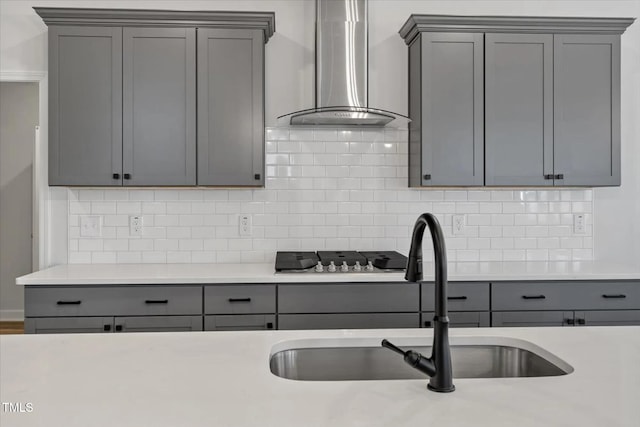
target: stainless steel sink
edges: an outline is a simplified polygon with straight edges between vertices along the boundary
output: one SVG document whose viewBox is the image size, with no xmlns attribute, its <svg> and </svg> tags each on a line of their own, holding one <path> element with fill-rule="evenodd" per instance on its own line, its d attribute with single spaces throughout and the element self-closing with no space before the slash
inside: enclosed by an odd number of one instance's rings
<svg viewBox="0 0 640 427">
<path fill-rule="evenodd" d="M 271 372 L 280 377 L 293 380 L 316 381 L 390 380 L 403 379 L 424 379 L 428 377 L 403 362 L 402 357 L 382 347 L 364 346 L 329 347 L 292 348 L 274 352 L 270 359 Z M 451 345 L 454 378 L 492 378 L 556 376 L 565 375 L 572 372 L 574 368 L 558 359 L 556 364 L 530 350 L 510 345 L 475 344 L 471 345 Z M 424 346 L 413 347 L 405 346 L 430 357 L 432 348 Z"/>
</svg>

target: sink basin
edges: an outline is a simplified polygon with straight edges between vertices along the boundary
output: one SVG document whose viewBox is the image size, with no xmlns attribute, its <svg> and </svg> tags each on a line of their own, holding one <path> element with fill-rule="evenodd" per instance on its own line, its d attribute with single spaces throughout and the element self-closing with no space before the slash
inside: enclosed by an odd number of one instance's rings
<svg viewBox="0 0 640 427">
<path fill-rule="evenodd" d="M 427 376 L 405 364 L 400 355 L 376 345 L 375 339 L 361 345 L 352 345 L 347 338 L 343 340 L 326 340 L 323 344 L 316 342 L 324 340 L 306 340 L 306 342 L 292 342 L 290 348 L 273 350 L 270 359 L 270 368 L 273 375 L 292 380 L 317 381 L 391 380 L 408 379 L 425 379 Z M 451 347 L 454 378 L 495 378 L 560 376 L 573 372 L 573 368 L 562 360 L 529 342 L 516 339 L 497 339 L 490 337 L 484 340 L 475 337 L 471 340 L 452 340 Z M 432 347 L 421 344 L 402 343 L 399 339 L 394 338 L 402 348 L 416 350 L 429 358 Z"/>
</svg>

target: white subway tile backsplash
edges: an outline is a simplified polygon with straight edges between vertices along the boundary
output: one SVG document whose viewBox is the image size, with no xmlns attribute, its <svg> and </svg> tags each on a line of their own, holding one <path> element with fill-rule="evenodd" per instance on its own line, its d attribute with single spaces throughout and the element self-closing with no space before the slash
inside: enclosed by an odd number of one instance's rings
<svg viewBox="0 0 640 427">
<path fill-rule="evenodd" d="M 589 189 L 509 189 L 407 188 L 407 129 L 268 128 L 266 132 L 266 189 L 246 189 L 189 188 L 181 189 L 69 189 L 68 246 L 70 263 L 172 263 L 273 262 L 276 250 L 311 250 L 336 249 L 408 251 L 411 230 L 418 214 L 433 211 L 441 222 L 447 240 L 448 258 L 452 261 L 498 261 L 553 260 L 564 261 L 593 259 L 593 191 Z M 102 235 L 98 237 L 80 237 L 79 216 L 89 214 L 102 216 Z M 238 214 L 252 214 L 253 223 L 252 236 L 239 236 Z M 143 215 L 145 228 L 142 237 L 129 235 L 130 215 Z M 578 235 L 573 234 L 573 217 L 575 213 L 585 214 L 587 233 Z M 466 215 L 466 225 L 461 235 L 452 236 L 452 214 Z M 425 258 L 433 255 L 425 245 Z"/>
</svg>

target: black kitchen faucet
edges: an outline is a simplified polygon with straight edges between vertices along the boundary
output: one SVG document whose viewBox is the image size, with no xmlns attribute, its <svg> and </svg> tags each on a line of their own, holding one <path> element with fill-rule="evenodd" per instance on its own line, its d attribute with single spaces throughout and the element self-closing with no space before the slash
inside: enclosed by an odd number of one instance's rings
<svg viewBox="0 0 640 427">
<path fill-rule="evenodd" d="M 451 355 L 448 334 L 449 320 L 447 310 L 447 270 L 446 251 L 443 233 L 439 223 L 434 215 L 430 213 L 423 213 L 417 220 L 413 229 L 411 245 L 407 263 L 405 279 L 411 282 L 418 282 L 423 280 L 422 265 L 422 241 L 425 228 L 429 227 L 433 243 L 435 259 L 435 315 L 433 320 L 434 328 L 434 335 L 431 358 L 427 358 L 419 353 L 411 350 L 404 351 L 386 340 L 382 340 L 382 346 L 402 354 L 406 363 L 431 377 L 427 389 L 438 392 L 451 392 L 455 390 L 452 377 Z"/>
</svg>

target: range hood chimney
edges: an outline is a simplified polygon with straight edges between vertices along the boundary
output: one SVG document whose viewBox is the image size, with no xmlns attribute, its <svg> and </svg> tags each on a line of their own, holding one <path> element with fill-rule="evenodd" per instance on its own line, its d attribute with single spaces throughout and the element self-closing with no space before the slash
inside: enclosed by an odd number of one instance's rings
<svg viewBox="0 0 640 427">
<path fill-rule="evenodd" d="M 407 117 L 392 112 L 368 107 L 368 43 L 367 0 L 316 0 L 316 108 L 299 111 L 278 117 L 278 123 L 283 125 L 326 126 L 358 126 L 379 127 L 388 125 L 399 126 L 405 125 L 410 121 Z"/>
</svg>

